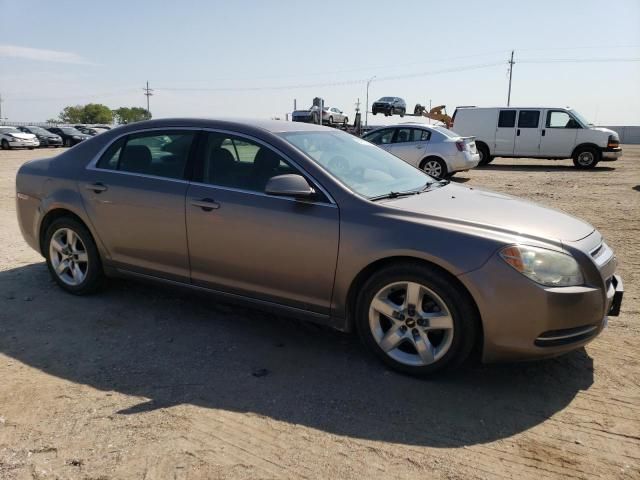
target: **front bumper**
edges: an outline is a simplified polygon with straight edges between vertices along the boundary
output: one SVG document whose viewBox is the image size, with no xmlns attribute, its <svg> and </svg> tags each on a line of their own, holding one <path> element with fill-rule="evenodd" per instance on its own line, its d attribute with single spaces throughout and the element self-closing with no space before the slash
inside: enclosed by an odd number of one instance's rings
<svg viewBox="0 0 640 480">
<path fill-rule="evenodd" d="M 484 337 L 483 352 L 483 361 L 487 362 L 523 360 L 552 357 L 580 348 L 595 338 L 607 324 L 609 316 L 615 316 L 619 314 L 623 293 L 623 286 L 620 277 L 614 274 L 616 261 L 611 251 L 611 256 L 601 265 L 592 264 L 585 285 L 570 287 L 545 287 L 530 280 L 509 266 L 495 254 L 481 269 L 464 274 L 459 277 L 475 299 L 482 319 Z"/>
<path fill-rule="evenodd" d="M 617 160 L 621 155 L 622 157 L 622 148 L 618 147 L 608 147 L 602 149 L 602 153 L 601 158 L 604 161 L 613 161 Z"/>
<path fill-rule="evenodd" d="M 13 140 L 8 142 L 9 146 L 12 148 L 32 148 L 40 146 L 40 143 L 37 139 L 31 140 L 15 139 Z"/>
<path fill-rule="evenodd" d="M 61 139 L 46 138 L 42 138 L 41 140 L 40 138 L 40 145 L 41 147 L 54 146 L 62 146 L 63 143 Z"/>
</svg>

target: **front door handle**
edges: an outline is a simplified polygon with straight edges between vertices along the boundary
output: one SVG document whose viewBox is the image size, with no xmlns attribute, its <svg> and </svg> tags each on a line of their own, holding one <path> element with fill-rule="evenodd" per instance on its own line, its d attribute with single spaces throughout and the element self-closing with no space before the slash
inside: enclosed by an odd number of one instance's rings
<svg viewBox="0 0 640 480">
<path fill-rule="evenodd" d="M 205 198 L 199 200 L 195 199 L 191 201 L 191 205 L 194 206 L 199 207 L 203 210 L 208 212 L 216 209 L 220 208 L 220 204 L 209 198 Z"/>
<path fill-rule="evenodd" d="M 107 186 L 99 182 L 95 183 L 86 185 L 85 188 L 94 192 L 98 194 L 109 189 L 108 188 Z"/>
<path fill-rule="evenodd" d="M 544 137 L 546 133 L 545 134 L 546 130 L 544 128 L 541 133 L 542 136 Z"/>
</svg>

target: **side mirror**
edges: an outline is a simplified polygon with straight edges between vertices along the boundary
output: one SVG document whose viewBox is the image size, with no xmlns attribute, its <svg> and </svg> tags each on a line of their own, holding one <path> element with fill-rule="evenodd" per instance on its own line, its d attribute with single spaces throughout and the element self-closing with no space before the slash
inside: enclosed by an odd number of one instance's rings
<svg viewBox="0 0 640 480">
<path fill-rule="evenodd" d="M 315 191 L 303 176 L 296 174 L 286 174 L 272 177 L 267 183 L 265 189 L 265 193 L 278 196 L 292 196 L 298 198 L 307 198 L 314 195 Z"/>
</svg>

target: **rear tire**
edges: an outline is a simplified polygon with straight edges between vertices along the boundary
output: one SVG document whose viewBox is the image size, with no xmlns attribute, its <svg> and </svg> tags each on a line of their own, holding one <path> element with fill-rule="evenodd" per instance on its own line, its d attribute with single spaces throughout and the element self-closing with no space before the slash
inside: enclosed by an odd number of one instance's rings
<svg viewBox="0 0 640 480">
<path fill-rule="evenodd" d="M 348 117 L 345 117 L 343 121 L 343 125 L 346 126 L 348 125 Z"/>
<path fill-rule="evenodd" d="M 331 115 L 328 120 L 328 125 L 333 125 L 334 121 L 333 123 L 333 118 Z"/>
<path fill-rule="evenodd" d="M 483 166 L 484 165 L 488 165 L 493 159 L 490 155 L 490 153 L 488 148 L 485 144 L 481 143 L 476 143 L 476 145 L 480 158 L 479 165 Z"/>
<path fill-rule="evenodd" d="M 574 153 L 573 158 L 573 162 L 576 168 L 581 169 L 592 169 L 597 165 L 601 158 L 601 152 L 597 149 L 593 147 L 584 147 L 577 149 Z"/>
<path fill-rule="evenodd" d="M 83 224 L 74 218 L 62 217 L 53 221 L 46 230 L 43 247 L 48 269 L 54 280 L 64 290 L 75 295 L 86 295 L 94 292 L 102 286 L 104 277 L 101 261 L 96 245 L 91 234 Z"/>
<path fill-rule="evenodd" d="M 362 342 L 380 359 L 391 368 L 400 372 L 420 376 L 432 374 L 443 369 L 457 366 L 467 359 L 473 348 L 478 334 L 479 319 L 474 305 L 467 292 L 446 275 L 433 266 L 411 263 L 404 263 L 383 269 L 372 275 L 359 292 L 356 311 L 356 326 Z"/>
<path fill-rule="evenodd" d="M 448 175 L 448 171 L 446 163 L 440 158 L 436 157 L 427 157 L 421 162 L 420 167 L 424 172 L 433 177 L 439 179 L 444 179 Z"/>
<path fill-rule="evenodd" d="M 406 112 L 406 108 L 403 108 L 402 110 L 401 108 L 400 115 L 401 118 L 405 116 Z"/>
<path fill-rule="evenodd" d="M 7 140 L 5 139 L 3 139 L 1 143 L 1 148 L 4 150 L 9 150 L 11 148 Z"/>
</svg>

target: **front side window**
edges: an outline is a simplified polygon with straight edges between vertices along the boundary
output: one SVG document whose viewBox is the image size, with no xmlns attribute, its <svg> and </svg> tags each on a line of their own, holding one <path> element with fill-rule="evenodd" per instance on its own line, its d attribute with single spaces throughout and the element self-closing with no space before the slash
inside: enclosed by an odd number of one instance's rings
<svg viewBox="0 0 640 480">
<path fill-rule="evenodd" d="M 515 126 L 516 112 L 515 110 L 503 110 L 499 112 L 498 128 L 512 128 Z"/>
<path fill-rule="evenodd" d="M 190 151 L 195 136 L 195 132 L 175 131 L 168 131 L 164 132 L 154 131 L 143 133 L 133 134 L 118 140 L 110 146 L 97 163 L 97 168 L 101 168 L 168 178 L 180 179 L 184 178 L 184 174 Z"/>
<path fill-rule="evenodd" d="M 274 176 L 286 174 L 295 174 L 299 172 L 277 153 L 270 148 L 247 139 L 226 134 L 212 132 L 207 134 L 198 156 L 200 160 L 197 164 L 194 177 L 195 181 L 211 185 L 258 192 L 263 192 L 268 181 Z"/>
<path fill-rule="evenodd" d="M 518 128 L 537 128 L 539 124 L 540 112 L 539 110 L 520 110 L 518 120 Z"/>
<path fill-rule="evenodd" d="M 369 198 L 396 192 L 419 190 L 434 180 L 419 169 L 411 166 L 399 158 L 362 139 L 343 132 L 307 132 L 287 132 L 280 134 L 286 140 L 320 165 L 334 177 L 354 192 Z"/>
<path fill-rule="evenodd" d="M 562 111 L 548 111 L 546 119 L 546 128 L 562 128 L 573 129 L 580 128 L 579 125 L 573 117 L 566 112 Z"/>
<path fill-rule="evenodd" d="M 394 133 L 394 129 L 383 129 L 371 133 L 363 137 L 368 141 L 377 145 L 390 144 L 393 138 Z"/>
</svg>

